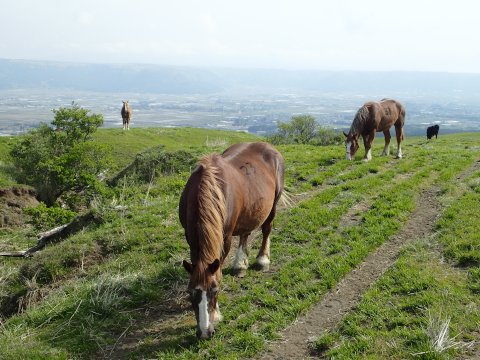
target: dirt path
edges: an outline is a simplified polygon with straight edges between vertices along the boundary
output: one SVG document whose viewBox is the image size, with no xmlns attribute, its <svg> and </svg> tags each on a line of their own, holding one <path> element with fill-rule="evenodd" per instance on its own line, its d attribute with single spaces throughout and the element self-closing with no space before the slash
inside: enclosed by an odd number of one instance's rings
<svg viewBox="0 0 480 360">
<path fill-rule="evenodd" d="M 271 343 L 266 353 L 260 354 L 259 359 L 312 359 L 317 358 L 310 348 L 309 344 L 324 332 L 333 329 L 348 312 L 358 305 L 363 295 L 371 285 L 377 281 L 393 264 L 403 248 L 414 240 L 432 235 L 435 223 L 442 209 L 441 205 L 438 200 L 439 189 L 434 186 L 420 193 L 417 199 L 417 206 L 407 222 L 399 232 L 367 257 L 363 263 L 349 274 L 313 308 L 305 315 L 299 318 L 281 334 L 282 341 Z M 476 170 L 480 169 L 480 160 L 456 178 L 460 181 Z"/>
<path fill-rule="evenodd" d="M 282 333 L 282 341 L 271 344 L 267 353 L 262 354 L 259 358 L 264 359 L 303 359 L 314 358 L 309 349 L 309 343 L 327 330 L 332 329 L 337 325 L 344 315 L 353 309 L 359 302 L 362 296 L 369 287 L 384 274 L 387 269 L 392 265 L 403 247 L 418 238 L 429 236 L 433 231 L 433 227 L 441 209 L 438 199 L 438 189 L 433 187 L 421 193 L 417 200 L 417 207 L 405 225 L 395 236 L 378 248 L 375 252 L 370 254 L 361 265 L 350 273 L 312 309 L 306 315 L 301 317 Z"/>
</svg>

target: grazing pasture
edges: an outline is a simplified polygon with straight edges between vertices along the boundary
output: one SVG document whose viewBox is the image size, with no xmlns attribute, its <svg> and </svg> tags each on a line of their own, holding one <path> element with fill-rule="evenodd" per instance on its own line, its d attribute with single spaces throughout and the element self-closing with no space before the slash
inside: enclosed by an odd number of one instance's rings
<svg viewBox="0 0 480 360">
<path fill-rule="evenodd" d="M 280 203 L 271 234 L 272 263 L 268 272 L 250 271 L 241 279 L 235 277 L 231 268 L 232 256 L 226 259 L 220 300 L 224 317 L 212 339 L 199 341 L 195 335 L 195 321 L 185 289 L 189 280 L 181 262 L 190 254 L 178 217 L 178 200 L 190 172 L 169 173 L 146 182 L 127 177 L 116 186 L 114 198 L 100 200 L 94 205 L 102 222 L 57 244 L 49 246 L 31 258 L 2 258 L 0 270 L 0 349 L 6 358 L 102 358 L 225 359 L 274 357 L 288 333 L 285 329 L 299 317 L 304 316 L 327 296 L 335 296 L 336 288 L 377 250 L 404 234 L 425 194 L 434 194 L 438 216 L 433 216 L 433 224 L 417 224 L 431 230 L 418 235 L 412 230 L 398 258 L 387 263 L 376 279 L 365 277 L 372 287 L 357 294 L 357 303 L 338 321 L 318 330 L 307 339 L 286 339 L 304 344 L 304 353 L 339 358 L 431 358 L 474 357 L 479 351 L 479 251 L 478 234 L 480 134 L 444 135 L 432 144 L 423 137 L 408 137 L 402 145 L 403 158 L 374 156 L 370 162 L 344 160 L 344 146 L 319 147 L 303 145 L 277 146 L 285 160 L 285 187 L 292 203 L 288 206 Z M 249 138 L 246 134 L 190 129 L 134 129 L 125 133 L 118 129 L 99 132 L 95 139 L 111 144 L 121 170 L 145 147 L 163 144 L 171 150 L 188 150 L 197 155 L 223 150 L 232 143 Z M 26 231 L 1 230 L 0 246 L 23 247 L 33 241 Z M 250 243 L 252 261 L 258 249 L 260 233 L 253 233 Z M 449 333 L 440 346 L 434 340 L 446 323 Z M 381 154 L 383 138 L 373 142 L 372 154 Z"/>
</svg>

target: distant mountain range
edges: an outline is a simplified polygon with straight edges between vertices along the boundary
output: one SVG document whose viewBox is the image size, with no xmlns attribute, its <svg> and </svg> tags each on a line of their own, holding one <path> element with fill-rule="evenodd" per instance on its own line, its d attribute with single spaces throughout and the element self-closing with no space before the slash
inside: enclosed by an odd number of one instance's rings
<svg viewBox="0 0 480 360">
<path fill-rule="evenodd" d="M 364 72 L 342 71 L 286 70 L 184 67 L 172 66 L 123 64 L 118 65 L 54 62 L 0 59 L 0 90 L 23 89 L 63 89 L 105 92 L 129 92 L 179 94 L 198 94 L 228 92 L 263 91 L 304 91 L 346 93 L 354 92 L 376 94 L 409 93 L 424 94 L 450 94 L 461 92 L 468 94 L 480 94 L 480 74 L 437 73 L 421 72 Z"/>
</svg>

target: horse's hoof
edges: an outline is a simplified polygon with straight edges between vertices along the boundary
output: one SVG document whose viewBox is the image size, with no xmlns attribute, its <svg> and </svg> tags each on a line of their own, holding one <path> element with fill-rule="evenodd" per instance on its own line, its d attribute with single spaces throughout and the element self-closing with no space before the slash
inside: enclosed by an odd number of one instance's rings
<svg viewBox="0 0 480 360">
<path fill-rule="evenodd" d="M 270 265 L 270 261 L 268 257 L 266 256 L 260 256 L 262 257 L 257 257 L 254 267 L 256 270 L 267 271 L 269 270 Z"/>
<path fill-rule="evenodd" d="M 269 271 L 270 265 L 271 264 L 260 264 L 256 263 L 256 266 L 258 270 L 262 271 L 266 272 L 264 271 Z"/>
<path fill-rule="evenodd" d="M 234 268 L 233 270 L 233 274 L 237 277 L 241 278 L 245 277 L 246 273 L 247 273 L 247 269 L 241 268 Z"/>
</svg>

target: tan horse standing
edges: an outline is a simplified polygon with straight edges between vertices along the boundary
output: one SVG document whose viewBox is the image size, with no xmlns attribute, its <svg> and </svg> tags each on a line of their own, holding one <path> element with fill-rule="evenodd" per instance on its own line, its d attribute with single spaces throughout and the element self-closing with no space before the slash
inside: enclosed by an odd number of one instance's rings
<svg viewBox="0 0 480 360">
<path fill-rule="evenodd" d="M 212 154 L 204 157 L 191 175 L 182 193 L 179 205 L 179 215 L 190 250 L 190 262 L 183 260 L 183 266 L 190 275 L 188 290 L 197 322 L 197 337 L 203 339 L 210 338 L 214 332 L 214 323 L 221 320 L 217 298 L 222 277 L 222 266 L 231 246 L 232 236 L 241 236 L 233 267 L 234 271 L 240 274 L 244 274 L 248 266 L 247 240 L 252 230 L 262 227 L 263 240 L 255 262 L 260 269 L 268 269 L 270 262 L 270 234 L 277 204 L 283 190 L 284 182 L 284 161 L 282 155 L 269 144 L 262 142 L 255 143 L 241 143 L 231 146 L 220 155 Z"/>
<path fill-rule="evenodd" d="M 388 99 L 383 99 L 379 102 L 367 102 L 358 110 L 347 135 L 344 131 L 346 148 L 346 156 L 347 160 L 352 160 L 359 147 L 358 143 L 358 139 L 361 134 L 363 139 L 365 150 L 364 161 L 371 161 L 371 146 L 375 136 L 376 132 L 383 132 L 385 137 L 385 146 L 382 155 L 389 155 L 389 146 L 391 137 L 390 132 L 391 125 L 395 127 L 397 142 L 397 153 L 396 158 L 402 158 L 401 143 L 404 138 L 403 128 L 405 121 L 405 109 L 403 105 L 396 100 Z"/>
<path fill-rule="evenodd" d="M 128 100 L 124 101 L 123 100 L 123 105 L 121 110 L 121 114 L 123 122 L 123 130 L 129 130 L 129 126 L 132 114 L 132 111 L 129 105 Z"/>
</svg>

